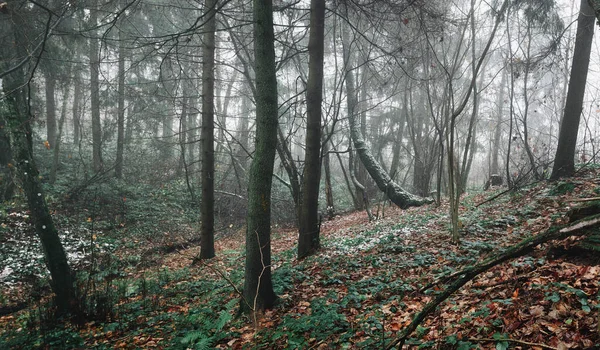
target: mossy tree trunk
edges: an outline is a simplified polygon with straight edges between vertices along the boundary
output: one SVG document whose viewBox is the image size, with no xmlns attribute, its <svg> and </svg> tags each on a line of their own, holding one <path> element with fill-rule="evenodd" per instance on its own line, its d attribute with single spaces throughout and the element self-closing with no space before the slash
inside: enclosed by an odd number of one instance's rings
<svg viewBox="0 0 600 350">
<path fill-rule="evenodd" d="M 271 277 L 271 189 L 277 140 L 278 110 L 276 69 L 275 63 L 273 17 L 272 0 L 254 0 L 253 5 L 255 65 L 256 79 L 256 137 L 254 157 L 250 166 L 248 192 L 248 208 L 246 240 L 245 282 L 243 292 L 242 311 L 255 311 L 272 308 L 277 298 L 274 292 Z"/>
<path fill-rule="evenodd" d="M 66 255 L 46 204 L 43 190 L 39 178 L 39 173 L 33 158 L 33 132 L 32 127 L 33 117 L 30 112 L 27 90 L 30 72 L 24 66 L 15 70 L 3 78 L 3 87 L 5 95 L 7 128 L 11 137 L 14 159 L 13 164 L 27 200 L 30 212 L 30 216 L 36 232 L 42 244 L 46 265 L 50 272 L 52 289 L 55 294 L 55 299 L 59 315 L 71 311 L 74 300 L 74 292 L 72 276 Z M 11 18 L 8 22 L 13 24 L 9 29 L 13 31 L 14 39 L 14 45 L 11 49 L 17 53 L 15 59 L 7 62 L 3 68 L 8 68 L 28 55 L 28 37 L 23 30 L 27 27 L 23 19 L 28 18 L 26 13 L 17 12 L 8 4 L 8 14 Z"/>
</svg>

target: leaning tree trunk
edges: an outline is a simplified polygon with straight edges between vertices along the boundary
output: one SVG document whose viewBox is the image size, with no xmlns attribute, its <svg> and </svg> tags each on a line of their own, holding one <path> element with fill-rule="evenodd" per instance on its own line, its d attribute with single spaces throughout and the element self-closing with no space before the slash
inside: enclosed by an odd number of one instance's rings
<svg viewBox="0 0 600 350">
<path fill-rule="evenodd" d="M 432 202 L 431 199 L 419 197 L 409 193 L 391 179 L 387 172 L 383 168 L 376 159 L 366 144 L 359 126 L 356 120 L 356 114 L 353 108 L 349 108 L 348 118 L 349 118 L 351 136 L 354 147 L 362 163 L 371 177 L 375 182 L 380 190 L 384 192 L 390 200 L 401 208 L 407 208 L 413 206 L 420 206 Z M 343 45 L 345 77 L 348 91 L 347 95 L 348 105 L 353 106 L 357 105 L 353 74 L 349 66 L 350 51 L 349 44 L 348 31 L 345 27 L 343 30 Z"/>
<path fill-rule="evenodd" d="M 39 179 L 39 173 L 33 158 L 33 136 L 32 123 L 34 119 L 29 110 L 28 86 L 29 73 L 22 67 L 15 70 L 3 78 L 3 86 L 6 96 L 5 100 L 8 111 L 6 121 L 11 138 L 14 155 L 14 166 L 28 203 L 31 220 L 34 225 L 36 233 L 41 241 L 44 253 L 46 265 L 50 272 L 52 289 L 55 294 L 55 299 L 59 315 L 70 311 L 75 296 L 71 272 L 66 255 L 46 204 L 43 189 Z M 14 38 L 14 46 L 9 49 L 17 53 L 18 59 L 7 64 L 14 64 L 30 54 L 27 49 L 28 38 L 23 31 L 26 26 L 23 20 L 25 14 L 13 12 L 15 9 L 8 7 Z"/>
</svg>

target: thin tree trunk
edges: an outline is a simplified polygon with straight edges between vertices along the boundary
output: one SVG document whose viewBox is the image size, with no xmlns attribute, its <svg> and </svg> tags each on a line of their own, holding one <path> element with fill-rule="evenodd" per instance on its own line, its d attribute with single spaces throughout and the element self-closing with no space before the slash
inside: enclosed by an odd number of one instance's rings
<svg viewBox="0 0 600 350">
<path fill-rule="evenodd" d="M 55 146 L 53 152 L 53 160 L 49 181 L 52 185 L 56 182 L 60 159 L 59 157 L 60 153 L 60 148 L 62 141 L 62 136 L 64 124 L 66 118 L 67 110 L 67 105 L 69 98 L 70 89 L 70 85 L 68 81 L 66 82 L 63 92 L 63 98 L 60 118 L 58 126 L 58 134 L 55 140 Z"/>
<path fill-rule="evenodd" d="M 81 125 L 81 115 L 80 106 L 82 98 L 82 90 L 81 83 L 78 70 L 76 71 L 74 81 L 73 80 L 74 88 L 73 103 L 72 107 L 73 129 L 73 144 L 78 145 L 80 141 Z"/>
<path fill-rule="evenodd" d="M 56 80 L 55 75 L 49 72 L 45 72 L 45 94 L 46 116 L 47 136 L 47 140 L 51 149 L 55 147 L 57 131 L 56 109 L 55 94 Z"/>
<path fill-rule="evenodd" d="M 92 139 L 92 148 L 93 168 L 95 172 L 99 172 L 103 169 L 102 150 L 102 135 L 100 109 L 100 96 L 99 73 L 100 67 L 99 44 L 99 39 L 92 35 L 89 40 L 90 49 L 89 54 L 90 74 L 91 96 Z M 97 25 L 97 17 L 98 9 L 94 7 L 98 7 L 98 0 L 92 2 L 90 12 L 90 27 L 94 29 Z M 90 32 L 95 34 L 95 29 Z"/>
<path fill-rule="evenodd" d="M 15 185 L 13 179 L 13 163 L 12 165 L 13 155 L 12 148 L 10 144 L 10 140 L 6 126 L 6 123 L 3 116 L 0 116 L 0 202 L 6 201 L 12 198 L 15 192 Z"/>
<path fill-rule="evenodd" d="M 187 110 L 188 98 L 184 94 L 182 101 L 181 114 L 179 118 L 179 131 L 178 131 L 180 150 L 179 163 L 177 169 L 177 174 L 180 175 L 185 172 L 187 178 L 188 167 L 186 157 L 187 137 L 188 125 L 187 127 L 188 119 Z"/>
<path fill-rule="evenodd" d="M 117 179 L 121 179 L 123 174 L 123 159 L 124 147 L 125 125 L 125 51 L 122 31 L 119 31 L 118 58 L 118 83 L 117 92 L 118 96 L 117 115 L 117 146 L 116 153 L 115 176 Z"/>
<path fill-rule="evenodd" d="M 504 103 L 506 87 L 506 82 L 508 73 L 506 69 L 504 69 L 502 75 L 500 86 L 500 91 L 497 95 L 496 106 L 497 104 L 496 117 L 496 123 L 494 127 L 494 136 L 492 149 L 492 153 L 489 177 L 500 174 L 499 160 L 499 156 L 500 142 L 502 131 L 502 122 L 504 115 Z"/>
<path fill-rule="evenodd" d="M 291 152 L 286 142 L 282 131 L 279 124 L 277 129 L 278 135 L 277 153 L 290 181 L 290 188 L 295 207 L 296 220 L 299 228 L 300 222 L 300 212 L 302 196 L 299 172 L 295 163 Z"/>
<path fill-rule="evenodd" d="M 323 164 L 325 176 L 325 188 L 326 206 L 327 216 L 332 220 L 335 215 L 335 204 L 333 195 L 333 191 L 331 179 L 330 158 L 330 152 L 329 140 L 323 144 Z"/>
</svg>

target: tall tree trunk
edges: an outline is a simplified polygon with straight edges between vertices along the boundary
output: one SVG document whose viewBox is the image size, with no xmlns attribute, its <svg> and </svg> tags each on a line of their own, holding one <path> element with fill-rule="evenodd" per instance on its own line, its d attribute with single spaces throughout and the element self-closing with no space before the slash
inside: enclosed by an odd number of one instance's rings
<svg viewBox="0 0 600 350">
<path fill-rule="evenodd" d="M 23 68 L 19 68 L 3 78 L 3 87 L 6 94 L 6 105 L 9 110 L 7 118 L 7 123 L 13 146 L 16 173 L 19 178 L 29 206 L 31 219 L 34 225 L 36 233 L 41 241 L 46 263 L 52 279 L 51 284 L 59 314 L 63 314 L 71 311 L 75 293 L 70 269 L 67 258 L 51 216 L 46 204 L 43 188 L 39 180 L 39 173 L 33 158 L 33 131 L 31 123 L 34 119 L 29 110 L 28 89 L 27 83 L 30 73 Z M 13 31 L 15 47 L 12 48 L 20 60 L 29 55 L 26 49 L 29 37 L 22 31 L 26 28 L 24 21 L 24 13 L 15 13 L 16 8 L 7 5 L 7 10 L 10 15 L 11 30 Z M 13 60 L 9 65 L 16 64 L 17 60 Z"/>
<path fill-rule="evenodd" d="M 408 113 L 408 94 L 406 89 L 404 93 L 403 104 L 401 114 L 397 123 L 398 127 L 398 130 L 395 134 L 394 142 L 392 146 L 393 151 L 392 160 L 390 167 L 390 178 L 395 181 L 397 175 L 400 162 L 400 156 L 402 147 L 402 143 L 404 135 L 404 127 L 407 120 L 406 116 Z"/>
<path fill-rule="evenodd" d="M 171 114 L 167 114 L 163 116 L 162 127 L 162 133 L 160 141 L 160 151 L 161 149 L 160 155 L 163 161 L 170 161 L 173 156 L 173 118 Z"/>
<path fill-rule="evenodd" d="M 330 148 L 329 141 L 326 141 L 323 145 L 323 164 L 325 176 L 325 188 L 326 206 L 327 216 L 332 220 L 335 215 L 335 204 L 333 194 L 332 184 L 331 180 L 330 155 Z"/>
<path fill-rule="evenodd" d="M 551 178 L 554 179 L 571 176 L 575 170 L 574 160 L 575 156 L 575 151 L 585 89 L 591 52 L 595 21 L 594 12 L 586 0 L 581 0 L 580 10 L 571 73 L 566 103 L 559 133 L 559 139 Z"/>
<path fill-rule="evenodd" d="M 205 0 L 205 19 L 203 43 L 202 70 L 202 149 L 203 153 L 202 160 L 202 172 L 201 225 L 201 246 L 200 259 L 209 259 L 215 256 L 214 243 L 214 148 L 215 81 L 214 77 L 215 59 L 215 47 L 216 11 L 215 7 L 217 2 L 216 0 Z"/>
<path fill-rule="evenodd" d="M 82 97 L 83 99 L 81 83 L 78 71 L 76 71 L 73 83 L 74 85 L 74 90 L 72 110 L 73 126 L 73 144 L 78 145 L 80 141 L 81 127 L 81 113 L 80 108 Z"/>
<path fill-rule="evenodd" d="M 12 148 L 10 144 L 10 140 L 6 126 L 6 122 L 0 114 L 0 202 L 7 201 L 13 197 L 15 190 L 12 171 L 14 164 L 12 164 L 13 155 Z"/>
<path fill-rule="evenodd" d="M 188 174 L 188 161 L 190 161 L 186 159 L 187 137 L 188 127 L 188 114 L 187 110 L 188 106 L 188 97 L 184 94 L 182 101 L 181 114 L 179 118 L 179 133 L 178 131 L 180 150 L 179 163 L 177 169 L 177 173 L 179 177 L 184 170 L 187 178 Z"/>
<path fill-rule="evenodd" d="M 297 222 L 297 226 L 300 227 L 300 215 L 302 195 L 301 192 L 301 185 L 300 183 L 301 179 L 295 162 L 292 155 L 280 126 L 278 125 L 277 131 L 278 135 L 277 153 L 279 154 L 280 161 L 286 172 L 290 181 L 289 185 L 294 203 Z"/>
<path fill-rule="evenodd" d="M 193 174 L 197 160 L 195 158 L 194 145 L 196 141 L 197 130 L 198 102 L 197 97 L 193 96 L 189 100 L 189 105 L 187 109 L 188 118 L 187 127 L 187 152 L 188 154 L 186 160 L 188 163 L 188 170 L 190 174 Z"/>
<path fill-rule="evenodd" d="M 321 142 L 321 115 L 323 72 L 324 44 L 325 0 L 311 0 L 310 23 L 310 34 L 308 47 L 309 55 L 309 74 L 306 93 L 307 115 L 305 164 L 303 176 L 302 195 L 300 214 L 298 252 L 298 258 L 302 258 L 312 254 L 320 248 L 320 226 L 318 214 L 318 199 L 321 170 L 320 146 Z"/>
<path fill-rule="evenodd" d="M 256 88 L 256 131 L 255 152 L 250 169 L 248 191 L 248 209 L 246 239 L 246 249 L 245 280 L 243 292 L 244 303 L 242 305 L 247 312 L 249 307 L 255 311 L 272 308 L 277 298 L 273 289 L 271 274 L 271 189 L 277 140 L 278 112 L 277 87 L 274 45 L 273 13 L 272 0 L 254 0 L 253 12 L 254 26 L 254 41 Z"/>
<path fill-rule="evenodd" d="M 502 131 L 502 123 L 504 115 L 504 103 L 506 87 L 506 82 L 508 73 L 506 69 L 504 69 L 502 75 L 500 86 L 500 91 L 497 95 L 496 104 L 497 108 L 496 113 L 496 123 L 494 127 L 494 135 L 492 148 L 491 153 L 491 162 L 489 176 L 496 175 L 500 174 L 499 160 L 499 156 L 500 142 Z"/>
<path fill-rule="evenodd" d="M 96 31 L 92 30 L 93 35 L 89 38 L 89 53 L 90 73 L 91 95 L 91 107 L 92 129 L 92 148 L 93 168 L 95 172 L 99 172 L 103 169 L 102 150 L 102 135 L 100 109 L 100 96 L 99 73 L 100 67 L 99 44 L 99 39 L 95 37 Z M 90 12 L 90 27 L 94 29 L 97 25 L 98 1 L 92 1 Z"/>
<path fill-rule="evenodd" d="M 56 80 L 55 75 L 49 72 L 45 72 L 45 94 L 46 116 L 47 136 L 47 140 L 51 148 L 55 147 L 57 131 L 56 108 L 55 96 L 56 84 Z"/>
<path fill-rule="evenodd" d="M 119 31 L 118 58 L 118 83 L 117 92 L 118 96 L 117 117 L 117 148 L 116 153 L 115 176 L 117 179 L 121 179 L 123 174 L 123 159 L 124 147 L 125 125 L 125 54 L 124 37 L 122 31 Z"/>
<path fill-rule="evenodd" d="M 67 112 L 67 105 L 69 98 L 70 88 L 70 84 L 68 79 L 63 89 L 63 98 L 60 117 L 58 125 L 58 132 L 57 136 L 55 140 L 55 145 L 53 151 L 53 160 L 51 169 L 50 174 L 49 182 L 53 185 L 56 181 L 57 177 L 57 172 L 59 167 L 60 159 L 60 146 L 61 148 L 63 130 Z"/>
</svg>

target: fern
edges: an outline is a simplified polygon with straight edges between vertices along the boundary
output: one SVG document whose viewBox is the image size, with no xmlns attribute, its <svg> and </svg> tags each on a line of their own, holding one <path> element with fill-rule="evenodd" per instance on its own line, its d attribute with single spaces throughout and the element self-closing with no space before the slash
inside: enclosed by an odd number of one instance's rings
<svg viewBox="0 0 600 350">
<path fill-rule="evenodd" d="M 181 341 L 182 344 L 191 344 L 195 343 L 197 339 L 202 338 L 206 339 L 205 338 L 205 336 L 203 332 L 199 330 L 193 330 L 195 331 L 190 331 Z"/>
<path fill-rule="evenodd" d="M 218 319 L 216 323 L 216 332 L 217 332 L 221 331 L 226 324 L 232 319 L 232 316 L 229 310 L 224 310 L 222 311 L 221 311 Z"/>
<path fill-rule="evenodd" d="M 212 336 L 207 338 L 204 338 L 194 345 L 194 348 L 197 350 L 208 350 L 213 348 L 212 344 L 213 342 Z"/>
</svg>

